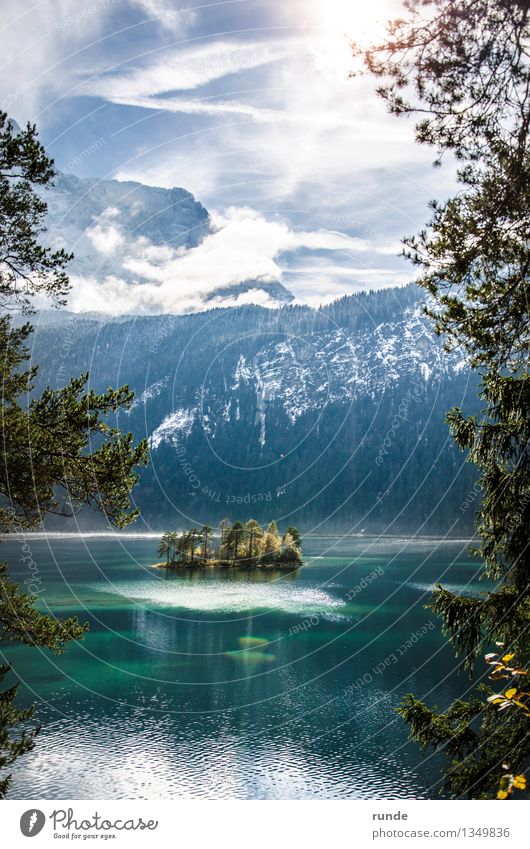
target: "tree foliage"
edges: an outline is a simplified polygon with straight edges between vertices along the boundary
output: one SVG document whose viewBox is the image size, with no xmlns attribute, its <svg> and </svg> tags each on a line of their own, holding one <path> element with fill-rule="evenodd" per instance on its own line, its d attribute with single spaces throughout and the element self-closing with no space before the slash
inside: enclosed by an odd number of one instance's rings
<svg viewBox="0 0 530 849">
<path fill-rule="evenodd" d="M 54 176 L 53 163 L 38 140 L 36 126 L 28 124 L 25 131 L 20 131 L 4 112 L 0 112 L 0 306 L 5 309 L 16 307 L 30 312 L 31 300 L 35 295 L 48 295 L 55 304 L 63 304 L 68 290 L 68 278 L 64 267 L 72 257 L 63 250 L 54 251 L 50 248 L 41 244 L 41 236 L 45 229 L 46 202 L 34 188 L 49 185 Z"/>
<path fill-rule="evenodd" d="M 302 563 L 301 551 L 302 537 L 297 528 L 291 526 L 281 538 L 275 522 L 270 523 L 265 532 L 260 524 L 254 519 L 249 519 L 244 525 L 239 519 L 232 523 L 226 519 L 221 522 L 218 542 L 216 546 L 210 546 L 213 530 L 207 524 L 200 529 L 194 528 L 180 532 L 165 532 L 159 542 L 158 553 L 166 556 L 166 565 L 202 566 L 209 565 L 240 566 L 248 567 L 285 564 L 296 567 Z"/>
<path fill-rule="evenodd" d="M 438 331 L 467 349 L 476 364 L 520 365 L 528 351 L 528 284 L 529 280 L 528 227 L 530 204 L 530 175 L 528 135 L 530 121 L 529 8 L 528 0 L 450 0 L 411 0 L 404 4 L 409 16 L 391 23 L 388 40 L 364 53 L 368 68 L 377 76 L 391 79 L 377 89 L 394 115 L 422 114 L 416 126 L 417 142 L 436 147 L 440 158 L 450 152 L 459 163 L 458 178 L 464 189 L 445 203 L 432 202 L 433 216 L 422 234 L 405 240 L 405 254 L 424 271 L 420 282 L 434 298 L 435 306 L 431 309 Z"/>
<path fill-rule="evenodd" d="M 0 533 L 6 533 L 39 526 L 48 512 L 70 517 L 86 505 L 105 515 L 109 523 L 120 528 L 135 519 L 138 511 L 131 504 L 130 493 L 137 479 L 136 468 L 146 463 L 147 445 L 143 441 L 134 447 L 132 434 L 123 434 L 108 421 L 120 408 L 129 407 L 133 397 L 127 386 L 97 394 L 88 387 L 88 374 L 75 378 L 59 389 L 46 388 L 40 397 L 32 397 L 37 366 L 27 366 L 28 352 L 24 344 L 31 331 L 30 325 L 14 327 L 7 313 L 0 317 L 1 440 L 0 447 Z M 40 243 L 45 226 L 46 204 L 37 190 L 51 182 L 54 166 L 39 143 L 34 125 L 21 132 L 0 112 L 0 309 L 16 308 L 29 313 L 33 295 L 45 295 L 54 305 L 62 304 L 69 285 L 65 270 L 69 256 L 63 251 L 54 251 Z M 61 652 L 69 641 L 81 639 L 87 627 L 72 619 L 63 620 L 37 610 L 35 597 L 21 592 L 17 584 L 9 578 L 7 564 L 0 565 L 0 638 L 3 642 L 16 641 Z M 11 776 L 3 771 L 12 766 L 18 757 L 31 749 L 38 729 L 28 726 L 34 709 L 20 709 L 14 704 L 18 686 L 15 682 L 0 693 L 0 798 L 7 793 Z M 0 682 L 12 672 L 7 665 L 0 668 Z"/>
<path fill-rule="evenodd" d="M 126 386 L 99 394 L 87 389 L 88 374 L 73 379 L 60 389 L 46 389 L 40 397 L 30 400 L 35 367 L 25 371 L 19 370 L 29 355 L 23 344 L 31 329 L 28 325 L 15 330 L 11 328 L 8 316 L 0 319 L 0 375 L 3 387 L 1 416 L 2 442 L 0 446 L 0 492 L 9 506 L 0 510 L 0 519 L 4 532 L 23 527 L 33 527 L 47 512 L 71 516 L 86 504 L 104 514 L 111 524 L 121 528 L 137 517 L 138 511 L 130 508 L 130 492 L 137 479 L 135 468 L 145 463 L 146 447 L 145 441 L 134 447 L 132 435 L 122 433 L 108 424 L 108 418 L 119 409 L 129 407 L 134 396 Z"/>
<path fill-rule="evenodd" d="M 480 543 L 473 552 L 483 558 L 484 576 L 496 582 L 495 590 L 472 599 L 439 587 L 430 606 L 442 616 L 443 628 L 471 671 L 485 644 L 495 641 L 529 659 L 530 591 L 530 554 L 528 532 L 530 515 L 529 380 L 527 367 L 529 334 L 530 224 L 530 3 L 526 0 L 407 0 L 405 17 L 390 23 L 386 41 L 363 52 L 368 69 L 383 81 L 378 90 L 394 115 L 417 114 L 416 141 L 436 148 L 438 166 L 447 154 L 457 160 L 460 191 L 444 203 L 433 201 L 431 219 L 420 234 L 405 240 L 405 255 L 422 270 L 419 282 L 428 293 L 427 311 L 449 347 L 460 346 L 480 373 L 483 416 L 479 419 L 454 409 L 447 418 L 455 441 L 479 470 L 482 501 L 475 520 Z M 416 739 L 423 744 L 444 749 L 452 761 L 445 777 L 454 795 L 495 796 L 503 768 L 500 799 L 526 784 L 521 775 L 530 755 L 530 725 L 524 711 L 499 713 L 495 701 L 481 698 L 457 702 L 440 714 L 410 695 L 400 708 Z M 517 693 L 516 682 L 506 688 Z"/>
</svg>

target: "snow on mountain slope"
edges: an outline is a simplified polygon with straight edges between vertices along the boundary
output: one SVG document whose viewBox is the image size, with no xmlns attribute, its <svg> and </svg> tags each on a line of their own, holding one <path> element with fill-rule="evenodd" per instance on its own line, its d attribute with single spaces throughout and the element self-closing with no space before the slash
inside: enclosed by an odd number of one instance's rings
<svg viewBox="0 0 530 849">
<path fill-rule="evenodd" d="M 215 439 L 217 431 L 231 421 L 240 419 L 243 395 L 253 397 L 252 415 L 259 428 L 258 442 L 262 447 L 267 439 L 268 412 L 271 404 L 281 405 L 291 424 L 307 413 L 319 414 L 327 404 L 349 404 L 364 397 L 375 399 L 406 377 L 420 390 L 427 385 L 460 372 L 466 366 L 461 352 L 445 353 L 418 304 L 404 310 L 400 320 L 382 323 L 362 332 L 355 333 L 344 327 L 297 336 L 283 335 L 265 344 L 255 353 L 241 352 L 227 382 L 221 379 L 213 368 L 206 383 L 196 392 L 197 404 L 193 409 L 178 409 L 166 417 L 151 435 L 151 446 L 156 449 L 163 441 L 171 443 L 183 433 L 189 433 L 194 422 L 198 422 L 211 439 Z"/>
<path fill-rule="evenodd" d="M 163 389 L 167 384 L 169 379 L 167 376 L 150 385 L 141 393 L 134 398 L 129 409 L 125 412 L 128 414 L 137 407 L 145 406 L 149 400 L 158 396 L 159 396 Z"/>
<path fill-rule="evenodd" d="M 179 434 L 189 435 L 192 426 L 197 413 L 197 409 L 177 409 L 167 416 L 164 419 L 151 435 L 149 439 L 149 445 L 151 449 L 156 449 L 162 441 L 169 441 L 173 442 Z"/>
</svg>

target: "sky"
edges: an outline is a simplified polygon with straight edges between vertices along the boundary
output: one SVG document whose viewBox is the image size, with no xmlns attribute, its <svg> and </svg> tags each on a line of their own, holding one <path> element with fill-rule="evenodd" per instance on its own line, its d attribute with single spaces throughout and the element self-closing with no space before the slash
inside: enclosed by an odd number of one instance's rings
<svg viewBox="0 0 530 849">
<path fill-rule="evenodd" d="M 138 181 L 151 186 L 186 188 L 212 215 L 212 235 L 185 257 L 178 253 L 168 259 L 175 280 L 165 281 L 165 298 L 154 295 L 150 309 L 178 312 L 179 267 L 186 268 L 188 287 L 204 273 L 214 275 L 203 284 L 214 288 L 216 270 L 204 257 L 212 255 L 212 238 L 226 260 L 225 275 L 234 283 L 253 273 L 280 280 L 300 302 L 318 306 L 348 293 L 405 284 L 413 278 L 413 268 L 399 256 L 401 237 L 417 232 L 428 218 L 428 200 L 448 196 L 454 182 L 449 168 L 433 169 L 434 151 L 415 145 L 413 120 L 389 117 L 370 77 L 354 76 L 350 40 L 366 43 L 384 32 L 384 21 L 402 11 L 399 0 L 232 0 L 202 4 L 167 0 L 48 0 L 42 2 L 3 0 L 0 23 L 0 106 L 21 124 L 36 121 L 43 142 L 58 168 L 85 177 Z M 75 280 L 74 302 L 80 310 L 104 308 L 107 281 Z M 140 310 L 141 285 L 118 279 L 121 311 Z M 201 299 L 188 298 L 186 309 L 200 306 Z M 258 292 L 255 299 L 272 307 Z"/>
</svg>

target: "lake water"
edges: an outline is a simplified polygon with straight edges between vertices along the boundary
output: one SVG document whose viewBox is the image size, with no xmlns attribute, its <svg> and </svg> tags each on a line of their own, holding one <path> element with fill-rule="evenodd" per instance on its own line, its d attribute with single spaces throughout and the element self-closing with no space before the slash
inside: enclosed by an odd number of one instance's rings
<svg viewBox="0 0 530 849">
<path fill-rule="evenodd" d="M 10 798 L 231 798 L 248 799 L 437 798 L 440 760 L 407 741 L 407 728 L 394 711 L 404 693 L 412 692 L 442 707 L 469 688 L 468 679 L 456 673 L 454 653 L 440 635 L 437 619 L 424 606 L 434 581 L 459 588 L 476 586 L 478 562 L 470 558 L 463 542 L 320 538 L 304 540 L 305 567 L 297 574 L 252 572 L 175 573 L 149 567 L 156 559 L 157 540 L 131 537 L 27 539 L 40 578 L 40 605 L 58 614 L 90 622 L 90 631 L 82 642 L 70 645 L 61 657 L 33 647 L 2 646 L 21 683 L 19 702 L 37 704 L 37 719 L 43 724 L 35 750 L 17 761 Z M 10 539 L 1 550 L 19 580 L 32 577 L 22 558 L 22 539 Z"/>
</svg>

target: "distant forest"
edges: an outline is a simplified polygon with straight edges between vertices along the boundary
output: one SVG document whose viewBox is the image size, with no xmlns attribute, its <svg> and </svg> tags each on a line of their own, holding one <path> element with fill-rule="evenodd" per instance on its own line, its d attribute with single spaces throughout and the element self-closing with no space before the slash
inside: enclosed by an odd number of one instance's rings
<svg viewBox="0 0 530 849">
<path fill-rule="evenodd" d="M 475 474 L 449 436 L 444 417 L 454 404 L 477 413 L 476 384 L 468 368 L 445 364 L 441 343 L 433 334 L 427 319 L 418 319 L 419 289 L 413 285 L 344 297 L 320 310 L 289 305 L 275 311 L 253 306 L 176 316 L 151 316 L 102 321 L 72 316 L 58 324 L 59 313 L 43 313 L 35 330 L 32 353 L 41 366 L 36 387 L 61 385 L 68 374 L 90 371 L 90 384 L 97 390 L 127 383 L 138 397 L 130 412 L 120 414 L 118 425 L 140 437 L 151 436 L 168 417 L 180 410 L 181 428 L 152 445 L 150 466 L 143 470 L 134 497 L 148 526 L 156 530 L 218 522 L 226 516 L 254 517 L 264 524 L 274 515 L 281 530 L 294 523 L 306 533 L 337 530 L 398 533 L 467 533 L 473 524 Z M 329 398 L 294 415 L 289 413 L 290 394 L 299 384 L 303 368 L 310 399 L 326 395 L 320 383 L 329 381 Z M 338 361 L 349 344 L 364 386 L 345 391 L 350 369 L 348 360 Z M 263 378 L 256 372 L 234 379 L 239 363 L 259 363 Z M 386 364 L 387 337 L 397 338 L 398 360 Z M 282 362 L 278 340 L 289 341 L 288 361 Z M 428 364 L 428 374 L 420 371 L 419 359 Z"/>
</svg>

